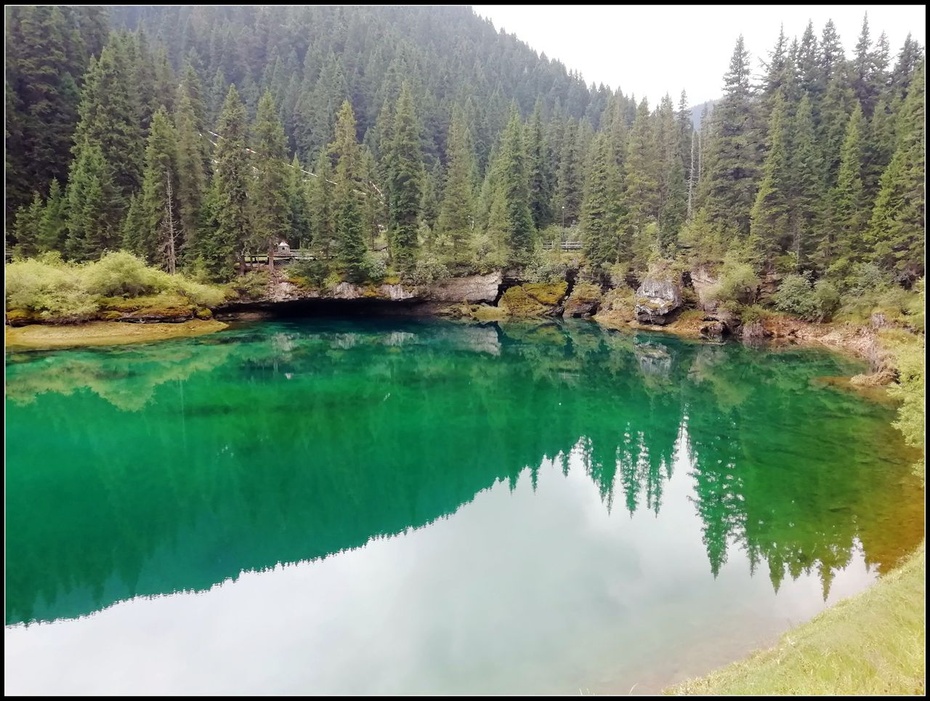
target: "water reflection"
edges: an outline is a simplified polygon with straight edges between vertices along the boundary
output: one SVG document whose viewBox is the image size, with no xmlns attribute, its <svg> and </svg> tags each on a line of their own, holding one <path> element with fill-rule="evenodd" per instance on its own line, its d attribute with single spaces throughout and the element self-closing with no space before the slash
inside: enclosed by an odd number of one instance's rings
<svg viewBox="0 0 930 701">
<path fill-rule="evenodd" d="M 817 572 L 826 598 L 833 578 L 861 547 L 866 563 L 888 570 L 923 537 L 923 503 L 889 423 L 890 411 L 829 387 L 811 388 L 811 377 L 844 374 L 839 360 L 825 354 L 697 344 L 617 333 L 587 323 L 491 326 L 404 322 L 327 322 L 266 324 L 216 336 L 128 349 L 74 351 L 7 358 L 7 623 L 77 617 L 131 597 L 204 590 L 229 578 L 360 547 L 371 539 L 415 529 L 452 514 L 499 480 L 514 486 L 525 471 L 535 489 L 541 463 L 576 455 L 608 511 L 663 513 L 663 491 L 677 469 L 686 469 L 711 574 L 718 576 L 734 547 L 746 551 L 753 572 L 764 566 L 776 592 L 786 577 Z"/>
</svg>

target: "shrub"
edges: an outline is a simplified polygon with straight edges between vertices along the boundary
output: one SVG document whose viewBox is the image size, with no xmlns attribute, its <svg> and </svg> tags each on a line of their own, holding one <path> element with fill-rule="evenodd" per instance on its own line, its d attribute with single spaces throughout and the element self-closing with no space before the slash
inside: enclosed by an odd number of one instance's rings
<svg viewBox="0 0 930 701">
<path fill-rule="evenodd" d="M 774 305 L 780 310 L 809 321 L 824 321 L 830 319 L 839 307 L 840 303 L 839 293 L 834 285 L 826 280 L 820 280 L 813 286 L 807 276 L 798 274 L 791 274 L 786 276 L 773 297 Z"/>
<path fill-rule="evenodd" d="M 306 280 L 314 287 L 319 288 L 323 286 L 329 272 L 330 267 L 328 261 L 324 260 L 300 260 L 293 262 L 288 270 L 289 277 L 293 279 L 302 278 Z"/>
<path fill-rule="evenodd" d="M 125 251 L 108 252 L 96 263 L 88 264 L 85 273 L 88 291 L 93 294 L 109 297 L 114 296 L 134 296 L 152 294 L 172 289 L 174 285 L 171 276 L 167 273 L 147 266 L 143 260 Z"/>
<path fill-rule="evenodd" d="M 747 304 L 751 304 L 755 301 L 759 280 L 751 265 L 729 256 L 723 263 L 718 283 L 708 291 L 708 298 L 721 306 L 733 310 Z"/>
<path fill-rule="evenodd" d="M 445 265 L 432 253 L 427 253 L 418 260 L 412 275 L 413 282 L 418 285 L 423 285 L 447 278 L 449 277 L 449 272 Z"/>
<path fill-rule="evenodd" d="M 230 283 L 230 287 L 237 297 L 241 299 L 259 299 L 266 295 L 269 279 L 269 274 L 267 270 L 261 270 L 257 271 L 252 271 L 236 278 Z"/>
</svg>

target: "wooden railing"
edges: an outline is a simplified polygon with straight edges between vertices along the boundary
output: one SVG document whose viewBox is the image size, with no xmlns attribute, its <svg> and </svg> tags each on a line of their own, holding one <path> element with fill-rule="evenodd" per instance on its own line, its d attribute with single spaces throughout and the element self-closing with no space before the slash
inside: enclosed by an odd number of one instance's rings
<svg viewBox="0 0 930 701">
<path fill-rule="evenodd" d="M 564 241 L 558 243 L 558 244 L 562 251 L 582 250 L 582 241 Z M 543 244 L 544 250 L 553 250 L 557 244 L 553 242 L 548 242 Z"/>
</svg>

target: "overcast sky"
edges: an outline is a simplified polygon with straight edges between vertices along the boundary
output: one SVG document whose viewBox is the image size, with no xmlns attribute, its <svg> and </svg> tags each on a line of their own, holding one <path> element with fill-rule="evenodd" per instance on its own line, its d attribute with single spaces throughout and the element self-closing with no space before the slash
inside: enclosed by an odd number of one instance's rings
<svg viewBox="0 0 930 701">
<path fill-rule="evenodd" d="M 922 5 L 742 6 L 707 6 L 472 6 L 478 15 L 490 19 L 498 30 L 504 29 L 551 59 L 558 59 L 570 70 L 578 70 L 589 85 L 592 81 L 640 98 L 647 97 L 652 107 L 668 91 L 677 105 L 681 90 L 686 89 L 691 105 L 719 97 L 737 36 L 742 33 L 751 56 L 752 72 L 759 73 L 759 57 L 766 57 L 776 43 L 781 23 L 787 37 L 801 37 L 809 19 L 813 21 L 818 38 L 827 19 L 833 20 L 849 58 L 860 33 L 864 12 L 868 12 L 870 33 L 873 40 L 885 30 L 895 59 L 909 31 L 914 40 L 925 46 L 926 7 Z"/>
</svg>

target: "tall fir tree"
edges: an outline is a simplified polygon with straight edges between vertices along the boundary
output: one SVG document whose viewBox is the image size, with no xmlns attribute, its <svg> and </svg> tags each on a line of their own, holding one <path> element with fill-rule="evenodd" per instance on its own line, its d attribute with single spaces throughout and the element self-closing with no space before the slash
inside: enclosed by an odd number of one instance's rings
<svg viewBox="0 0 930 701">
<path fill-rule="evenodd" d="M 621 256 L 627 259 L 631 252 L 628 243 L 621 240 L 620 231 L 620 199 L 622 187 L 621 173 L 612 153 L 609 135 L 603 131 L 596 136 L 592 145 L 592 160 L 588 170 L 582 207 L 581 225 L 584 253 L 587 260 L 595 269 L 617 261 Z"/>
<path fill-rule="evenodd" d="M 451 241 L 453 258 L 458 262 L 463 261 L 475 225 L 475 183 L 477 171 L 472 143 L 466 124 L 463 110 L 457 107 L 453 114 L 447 141 L 447 166 L 437 226 L 439 232 L 448 235 Z"/>
<path fill-rule="evenodd" d="M 702 177 L 703 201 L 712 222 L 735 235 L 742 237 L 749 233 L 750 215 L 756 196 L 758 171 L 758 151 L 752 141 L 754 130 L 754 110 L 750 80 L 749 55 L 741 35 L 735 47 L 728 71 L 724 78 L 724 96 L 713 112 L 713 138 L 706 155 Z"/>
<path fill-rule="evenodd" d="M 413 99 L 409 84 L 405 81 L 402 86 L 395 106 L 391 129 L 390 146 L 387 155 L 387 175 L 388 231 L 392 260 L 397 269 L 407 274 L 411 273 L 415 264 L 417 244 L 417 230 L 424 185 L 424 175 L 423 157 L 420 144 L 420 127 L 414 110 Z"/>
<path fill-rule="evenodd" d="M 287 179 L 286 140 L 283 127 L 279 119 L 277 109 L 270 91 L 266 90 L 259 102 L 253 132 L 252 165 L 254 169 L 254 176 L 250 182 L 252 245 L 258 250 L 267 250 L 269 271 L 274 271 L 274 254 L 277 244 L 288 231 L 289 207 L 286 188 Z"/>
<path fill-rule="evenodd" d="M 179 253 L 183 244 L 178 194 L 180 190 L 177 165 L 176 134 L 173 124 L 164 108 L 160 106 L 152 117 L 146 151 L 146 165 L 144 173 L 139 215 L 142 226 L 137 232 L 127 231 L 128 240 L 123 243 L 151 264 L 155 264 L 173 274 L 177 271 Z"/>
<path fill-rule="evenodd" d="M 205 245 L 201 252 L 210 271 L 218 278 L 229 277 L 234 263 L 238 261 L 239 273 L 245 273 L 245 254 L 250 240 L 249 182 L 252 176 L 251 164 L 248 159 L 246 137 L 247 127 L 246 108 L 233 84 L 229 89 L 221 112 L 217 129 L 219 136 L 215 155 L 214 192 L 212 200 L 216 219 L 215 229 L 204 240 Z"/>
<path fill-rule="evenodd" d="M 862 180 L 863 155 L 862 150 L 862 136 L 864 121 L 861 105 L 857 104 L 848 123 L 841 151 L 837 181 L 829 196 L 829 223 L 818 251 L 818 260 L 820 267 L 825 269 L 838 262 L 849 263 L 860 259 L 863 253 L 862 240 L 869 213 Z"/>
<path fill-rule="evenodd" d="M 357 140 L 355 114 L 347 99 L 340 108 L 335 127 L 335 138 L 328 148 L 328 152 L 336 161 L 333 193 L 334 229 L 338 259 L 343 266 L 350 281 L 357 282 L 364 280 L 367 274 L 363 212 L 359 199 L 362 194 L 359 175 L 361 167 L 361 152 Z"/>
<path fill-rule="evenodd" d="M 533 243 L 534 232 L 530 200 L 527 160 L 523 138 L 523 127 L 515 103 L 511 108 L 510 118 L 502 136 L 500 150 L 495 163 L 495 189 L 491 211 L 491 225 L 495 237 L 503 240 L 509 251 L 510 261 L 518 264 L 526 262 Z"/>
<path fill-rule="evenodd" d="M 71 166 L 66 194 L 67 204 L 67 228 L 66 253 L 70 258 L 80 261 L 94 260 L 100 257 L 105 251 L 118 249 L 119 243 L 119 223 L 123 205 L 109 164 L 97 144 L 88 142 L 81 148 Z"/>
<path fill-rule="evenodd" d="M 768 132 L 770 144 L 763 168 L 763 175 L 751 214 L 750 238 L 754 247 L 761 252 L 771 257 L 784 251 L 788 244 L 786 237 L 789 231 L 791 174 L 789 156 L 787 107 L 781 90 L 776 93 L 773 101 Z"/>
<path fill-rule="evenodd" d="M 182 259 L 191 260 L 199 247 L 197 241 L 202 225 L 202 207 L 208 184 L 204 161 L 206 139 L 198 127 L 198 119 L 191 97 L 190 89 L 187 83 L 183 83 L 178 87 L 175 103 L 174 122 L 176 137 L 176 163 L 178 182 L 177 198 L 183 246 L 180 252 Z"/>
<path fill-rule="evenodd" d="M 926 189 L 925 184 L 926 149 L 925 142 L 925 88 L 924 81 L 925 67 L 923 62 L 916 72 L 899 118 L 901 124 L 897 147 L 890 163 L 881 178 L 880 188 L 869 224 L 868 238 L 874 259 L 883 269 L 893 273 L 898 282 L 909 284 L 924 274 Z"/>
</svg>

